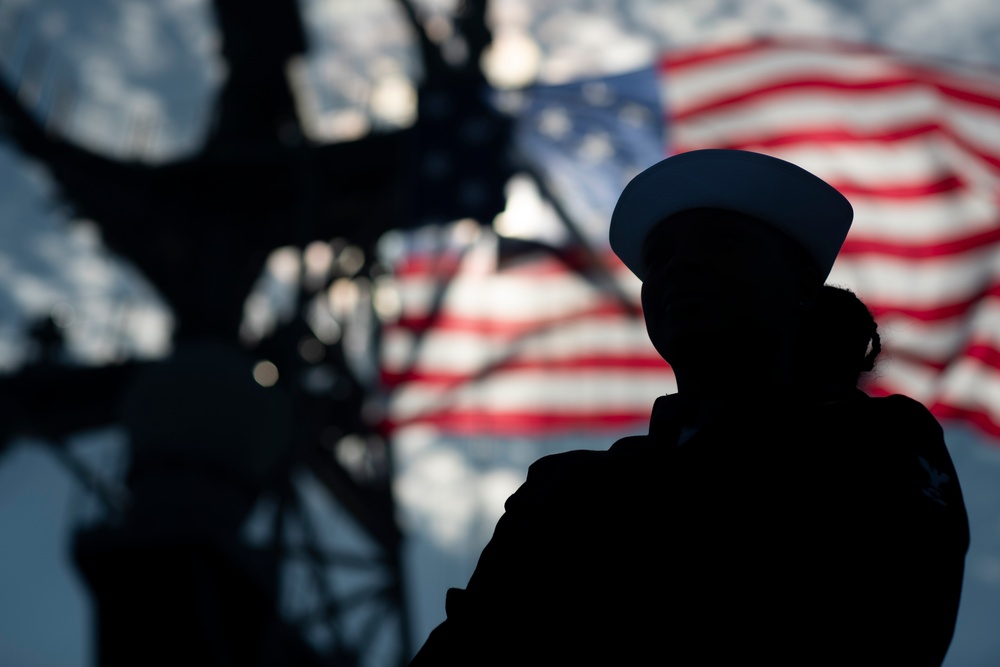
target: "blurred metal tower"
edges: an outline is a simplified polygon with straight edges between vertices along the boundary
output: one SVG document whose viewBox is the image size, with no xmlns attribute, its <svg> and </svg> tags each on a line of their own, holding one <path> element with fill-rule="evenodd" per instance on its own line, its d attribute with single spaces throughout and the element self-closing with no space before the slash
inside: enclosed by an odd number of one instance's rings
<svg viewBox="0 0 1000 667">
<path fill-rule="evenodd" d="M 22 152 L 44 162 L 74 214 L 96 221 L 108 249 L 135 263 L 168 303 L 176 321 L 171 355 L 155 362 L 129 360 L 104 367 L 68 366 L 58 361 L 61 339 L 52 322 L 39 322 L 32 335 L 49 354 L 0 381 L 2 443 L 27 432 L 44 438 L 104 507 L 99 520 L 77 527 L 73 556 L 97 603 L 97 663 L 101 666 L 195 662 L 216 665 L 310 665 L 403 664 L 410 653 L 400 562 L 401 533 L 395 523 L 389 450 L 366 410 L 369 388 L 356 374 L 342 339 L 321 340 L 307 322 L 308 301 L 338 279 L 376 276 L 375 245 L 383 232 L 433 217 L 473 217 L 488 222 L 503 205 L 505 128 L 483 99 L 478 57 L 488 40 L 484 3 L 467 3 L 458 20 L 465 56 L 448 60 L 423 31 L 418 13 L 407 1 L 400 4 L 420 38 L 425 67 L 416 128 L 337 144 L 314 144 L 304 136 L 286 78 L 286 63 L 307 48 L 297 4 L 213 0 L 228 73 L 207 142 L 192 158 L 158 166 L 104 157 L 61 137 L 57 121 L 74 105 L 72 88 L 57 89 L 49 123 L 31 116 L 22 99 L 44 67 L 44 54 L 26 60 L 19 79 L 0 86 L 1 130 Z M 239 337 L 245 301 L 273 249 L 333 240 L 360 250 L 358 263 L 331 270 L 321 285 L 302 286 L 296 316 L 251 345 Z M 101 479 L 62 445 L 74 431 L 109 424 L 122 424 L 130 438 L 128 468 L 119 480 Z M 426 155 L 445 150 L 458 161 L 453 170 L 479 178 L 457 199 L 448 180 L 420 180 Z M 342 516 L 341 527 L 319 529 L 316 504 L 325 502 L 329 516 Z M 285 603 L 290 577 L 307 588 L 307 602 Z M 453 133 L 458 118 L 478 129 L 459 143 Z M 377 341 L 377 317 L 367 333 Z"/>
</svg>

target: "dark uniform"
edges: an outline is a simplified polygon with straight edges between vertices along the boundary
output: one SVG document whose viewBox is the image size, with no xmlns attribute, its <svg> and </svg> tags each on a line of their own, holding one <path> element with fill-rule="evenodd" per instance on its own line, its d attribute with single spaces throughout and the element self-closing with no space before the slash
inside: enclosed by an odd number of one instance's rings
<svg viewBox="0 0 1000 667">
<path fill-rule="evenodd" d="M 902 396 L 871 398 L 858 391 L 826 403 L 765 395 L 698 415 L 687 409 L 680 394 L 659 398 L 654 406 L 649 435 L 623 438 L 607 451 L 576 451 L 544 457 L 531 466 L 526 482 L 512 496 L 466 588 L 447 592 L 447 619 L 432 634 L 410 665 L 797 665 L 940 665 L 953 635 L 969 538 L 967 518 L 959 484 L 938 423 L 921 404 Z"/>
</svg>

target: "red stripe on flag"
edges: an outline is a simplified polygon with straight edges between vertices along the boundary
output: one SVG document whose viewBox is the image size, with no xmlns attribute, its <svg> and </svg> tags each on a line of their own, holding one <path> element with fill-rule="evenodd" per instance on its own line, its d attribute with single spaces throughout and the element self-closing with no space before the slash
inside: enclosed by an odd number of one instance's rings
<svg viewBox="0 0 1000 667">
<path fill-rule="evenodd" d="M 762 135 L 741 141 L 731 141 L 722 146 L 719 142 L 712 142 L 712 147 L 751 150 L 757 150 L 801 144 L 816 145 L 840 145 L 852 143 L 879 142 L 892 142 L 923 137 L 942 130 L 940 123 L 924 122 L 887 128 L 866 128 L 846 127 L 842 125 L 832 126 L 800 126 L 791 130 L 784 130 L 780 134 Z M 688 146 L 677 146 L 678 153 L 697 148 Z"/>
<path fill-rule="evenodd" d="M 494 436 L 545 436 L 577 431 L 596 431 L 616 432 L 629 425 L 643 425 L 648 422 L 650 409 L 622 412 L 594 413 L 510 412 L 465 411 L 461 412 L 434 412 L 413 419 L 402 421 L 386 420 L 380 426 L 386 434 L 402 428 L 419 425 L 435 427 L 446 434 L 473 437 L 488 434 Z"/>
<path fill-rule="evenodd" d="M 1000 370 L 1000 350 L 993 346 L 986 343 L 978 343 L 969 346 L 965 351 L 964 356 L 976 359 L 993 368 Z"/>
<path fill-rule="evenodd" d="M 489 334 L 496 343 L 500 339 L 513 339 L 590 318 L 605 318 L 626 315 L 641 318 L 641 309 L 637 304 L 633 311 L 626 312 L 620 302 L 605 302 L 574 311 L 570 314 L 553 317 L 530 320 L 504 320 L 497 317 L 471 317 L 447 311 L 425 316 L 415 315 L 403 315 L 396 323 L 386 325 L 385 330 L 406 330 L 419 334 L 431 329 L 443 331 Z"/>
<path fill-rule="evenodd" d="M 595 253 L 574 247 L 547 249 L 544 255 L 535 255 L 527 262 L 498 260 L 498 269 L 508 276 L 564 275 L 568 272 L 575 272 L 585 277 L 596 271 L 628 272 L 621 260 L 609 250 L 602 253 Z M 457 255 L 443 259 L 430 252 L 415 252 L 403 258 L 393 269 L 393 275 L 399 280 L 413 277 L 447 279 L 453 277 L 459 270 L 464 257 Z M 484 271 L 483 275 L 495 275 Z"/>
<path fill-rule="evenodd" d="M 706 115 L 713 111 L 734 107 L 742 107 L 753 101 L 757 101 L 775 94 L 791 91 L 810 93 L 823 92 L 832 92 L 840 96 L 846 96 L 858 94 L 866 95 L 872 91 L 884 92 L 888 90 L 898 91 L 904 88 L 922 87 L 927 84 L 906 76 L 890 79 L 880 79 L 868 81 L 840 81 L 823 78 L 819 75 L 810 75 L 806 77 L 755 88 L 742 93 L 712 99 L 697 106 L 688 107 L 674 113 L 672 117 L 675 122 L 684 122 L 692 117 Z"/>
<path fill-rule="evenodd" d="M 897 305 L 875 302 L 868 302 L 869 308 L 876 317 L 883 317 L 887 315 L 901 315 L 924 322 L 938 321 L 961 317 L 987 297 L 1000 297 L 1000 282 L 970 295 L 966 298 L 958 301 L 925 306 Z"/>
<path fill-rule="evenodd" d="M 786 52 L 792 54 L 799 52 L 829 52 L 849 56 L 872 55 L 884 55 L 884 51 L 875 47 L 859 43 L 819 38 L 799 39 L 793 38 L 766 38 L 740 43 L 721 46 L 700 46 L 668 52 L 661 58 L 667 70 L 679 69 L 711 63 L 715 66 L 725 68 L 728 63 L 724 61 L 760 53 Z"/>
<path fill-rule="evenodd" d="M 857 195 L 890 199 L 903 199 L 922 198 L 927 196 L 949 192 L 963 188 L 965 183 L 956 175 L 952 174 L 940 177 L 936 180 L 918 183 L 903 183 L 888 185 L 883 183 L 878 185 L 847 181 L 846 180 L 838 181 L 831 179 L 831 184 L 846 196 Z"/>
<path fill-rule="evenodd" d="M 524 360 L 512 360 L 488 366 L 489 373 L 525 371 L 551 371 L 588 373 L 595 370 L 624 370 L 639 373 L 650 372 L 658 374 L 670 373 L 669 367 L 660 356 L 649 356 L 580 355 L 564 359 Z M 409 383 L 416 382 L 428 386 L 455 386 L 481 378 L 480 372 L 465 373 L 419 370 L 393 371 L 382 369 L 381 376 L 383 383 L 390 388 Z"/>
<path fill-rule="evenodd" d="M 1000 243 L 1000 226 L 957 238 L 922 244 L 907 244 L 900 242 L 852 236 L 848 237 L 840 251 L 843 256 L 872 254 L 917 259 L 924 259 L 964 253 L 968 251 L 982 249 Z"/>
<path fill-rule="evenodd" d="M 985 433 L 996 438 L 1000 439 L 1000 424 L 986 410 L 950 405 L 943 403 L 933 403 L 929 409 L 939 419 L 964 421 L 973 425 Z"/>
</svg>

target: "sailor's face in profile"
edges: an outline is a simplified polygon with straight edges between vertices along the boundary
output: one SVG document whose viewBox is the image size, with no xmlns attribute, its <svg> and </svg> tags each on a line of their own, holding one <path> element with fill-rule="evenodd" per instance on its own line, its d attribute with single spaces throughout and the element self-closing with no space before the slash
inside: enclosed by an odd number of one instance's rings
<svg viewBox="0 0 1000 667">
<path fill-rule="evenodd" d="M 794 242 L 772 227 L 750 216 L 717 209 L 693 209 L 672 216 L 655 227 L 644 244 L 643 259 L 647 274 L 642 286 L 642 304 L 648 333 L 657 350 L 667 359 L 689 344 L 702 345 L 716 339 L 720 344 L 740 346 L 741 340 L 756 340 L 785 325 L 802 299 L 808 265 L 803 253 Z"/>
</svg>

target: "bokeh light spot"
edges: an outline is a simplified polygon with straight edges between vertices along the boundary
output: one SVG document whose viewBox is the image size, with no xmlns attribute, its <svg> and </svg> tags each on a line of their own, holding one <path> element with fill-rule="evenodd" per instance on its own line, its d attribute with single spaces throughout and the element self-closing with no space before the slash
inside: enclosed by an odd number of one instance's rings
<svg viewBox="0 0 1000 667">
<path fill-rule="evenodd" d="M 279 378 L 278 370 L 275 364 L 267 360 L 262 360 L 255 365 L 252 372 L 254 380 L 260 385 L 264 387 L 270 387 L 276 384 Z"/>
</svg>

